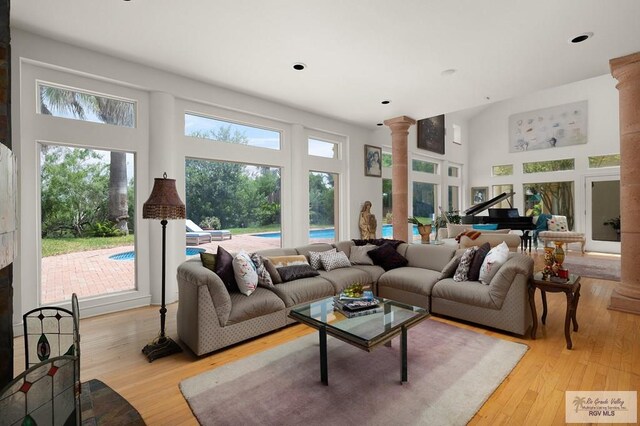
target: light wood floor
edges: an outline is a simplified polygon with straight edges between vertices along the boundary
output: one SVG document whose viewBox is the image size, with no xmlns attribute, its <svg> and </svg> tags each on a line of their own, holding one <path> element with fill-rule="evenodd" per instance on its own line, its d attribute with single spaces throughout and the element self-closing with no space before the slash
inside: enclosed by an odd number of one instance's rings
<svg viewBox="0 0 640 426">
<path fill-rule="evenodd" d="M 564 424 L 565 413 L 564 402 L 565 390 L 640 390 L 640 316 L 607 310 L 607 306 L 614 282 L 583 278 L 578 314 L 579 332 L 572 334 L 574 350 L 566 350 L 563 328 L 566 298 L 562 293 L 548 294 L 549 312 L 546 326 L 539 324 L 537 339 L 523 338 L 439 318 L 434 319 L 503 339 L 526 343 L 530 349 L 519 364 L 474 417 L 470 424 L 507 424 L 511 425 L 532 424 Z M 159 328 L 158 307 L 148 307 L 98 317 L 83 319 L 81 323 L 82 380 L 100 379 L 124 396 L 136 407 L 149 425 L 168 425 L 197 424 L 178 387 L 181 380 L 294 339 L 314 331 L 302 325 L 294 325 L 268 335 L 200 359 L 188 352 L 175 355 L 148 363 L 140 351 L 143 346 L 155 337 Z M 22 337 L 15 338 L 16 361 L 16 374 L 23 370 L 24 358 Z M 175 318 L 177 303 L 168 307 L 167 326 L 169 335 L 176 337 Z M 536 292 L 537 307 L 539 316 L 541 312 L 540 295 Z M 541 256 L 534 255 L 538 270 Z"/>
</svg>

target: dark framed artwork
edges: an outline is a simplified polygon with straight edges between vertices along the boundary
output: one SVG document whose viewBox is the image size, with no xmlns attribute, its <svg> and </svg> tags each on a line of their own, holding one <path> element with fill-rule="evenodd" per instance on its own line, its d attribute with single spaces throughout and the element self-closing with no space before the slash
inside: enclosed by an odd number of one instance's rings
<svg viewBox="0 0 640 426">
<path fill-rule="evenodd" d="M 417 121 L 417 146 L 418 148 L 434 152 L 441 154 L 445 154 L 445 115 L 441 115 L 419 120 Z"/>
<path fill-rule="evenodd" d="M 488 187 L 472 187 L 471 190 L 471 205 L 475 205 L 484 202 L 488 200 Z"/>
<path fill-rule="evenodd" d="M 365 172 L 365 176 L 382 177 L 381 162 L 381 158 L 382 152 L 381 148 L 369 145 L 364 146 L 365 151 L 364 156 Z"/>
</svg>

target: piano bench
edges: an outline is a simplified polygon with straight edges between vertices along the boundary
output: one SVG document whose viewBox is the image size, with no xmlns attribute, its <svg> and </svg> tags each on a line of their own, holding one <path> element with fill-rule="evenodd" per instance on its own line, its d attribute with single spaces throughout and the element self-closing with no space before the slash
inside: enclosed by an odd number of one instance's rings
<svg viewBox="0 0 640 426">
<path fill-rule="evenodd" d="M 538 234 L 539 239 L 543 241 L 545 248 L 549 242 L 562 242 L 568 245 L 570 243 L 581 243 L 581 252 L 584 253 L 584 248 L 586 240 L 584 233 L 569 231 L 543 231 Z"/>
</svg>

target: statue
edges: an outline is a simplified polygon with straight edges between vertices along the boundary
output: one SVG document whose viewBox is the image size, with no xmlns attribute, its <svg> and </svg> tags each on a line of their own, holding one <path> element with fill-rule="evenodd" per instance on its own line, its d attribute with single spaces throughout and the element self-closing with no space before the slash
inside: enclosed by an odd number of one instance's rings
<svg viewBox="0 0 640 426">
<path fill-rule="evenodd" d="M 359 224 L 361 239 L 376 239 L 377 221 L 375 217 L 370 211 L 372 204 L 370 201 L 365 201 L 361 209 L 359 221 Z"/>
</svg>

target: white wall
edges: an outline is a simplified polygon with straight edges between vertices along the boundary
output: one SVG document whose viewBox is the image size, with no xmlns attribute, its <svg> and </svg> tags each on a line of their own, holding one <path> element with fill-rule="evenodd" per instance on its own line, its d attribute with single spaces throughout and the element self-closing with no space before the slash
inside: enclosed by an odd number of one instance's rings
<svg viewBox="0 0 640 426">
<path fill-rule="evenodd" d="M 308 172 L 299 166 L 293 153 L 306 153 L 307 135 L 320 132 L 336 136 L 344 141 L 342 155 L 345 163 L 342 169 L 340 194 L 342 202 L 339 239 L 359 237 L 358 214 L 362 200 L 380 198 L 380 180 L 364 177 L 364 144 L 371 143 L 372 130 L 205 83 L 132 62 L 38 36 L 21 30 L 12 30 L 12 109 L 14 146 L 19 157 L 21 151 L 28 154 L 19 159 L 19 210 L 20 220 L 18 266 L 15 272 L 14 323 L 21 321 L 21 313 L 37 303 L 37 274 L 33 272 L 39 269 L 38 246 L 37 222 L 38 198 L 34 191 L 39 173 L 34 148 L 33 129 L 25 128 L 28 122 L 26 115 L 35 115 L 31 99 L 27 102 L 22 97 L 23 87 L 34 84 L 24 73 L 27 64 L 36 68 L 60 71 L 69 76 L 69 85 L 74 87 L 74 78 L 99 82 L 143 92 L 153 100 L 145 113 L 150 115 L 145 132 L 152 136 L 158 134 L 162 121 L 168 119 L 172 109 L 176 120 L 170 130 L 173 136 L 146 141 L 140 149 L 133 145 L 127 148 L 135 152 L 138 166 L 137 230 L 144 229 L 144 238 L 138 236 L 137 249 L 147 246 L 148 256 L 141 256 L 138 262 L 138 277 L 151 277 L 150 291 L 151 303 L 158 303 L 159 280 L 155 279 L 158 259 L 160 255 L 156 236 L 160 231 L 159 225 L 152 228 L 141 220 L 142 206 L 160 169 L 171 171 L 183 177 L 186 148 L 182 147 L 180 122 L 183 112 L 180 108 L 185 102 L 199 104 L 283 124 L 291 149 L 284 154 L 290 156 L 285 162 L 291 181 L 308 181 Z M 184 260 L 184 238 L 183 227 L 169 223 L 167 246 L 173 248 L 167 255 L 167 301 L 176 300 L 175 266 Z M 306 209 L 291 209 L 283 221 L 287 229 L 285 245 L 307 243 L 308 215 Z M 92 304 L 92 314 L 118 309 L 117 305 L 103 299 Z M 305 159 L 304 165 L 314 170 L 323 167 L 322 159 Z M 308 196 L 291 191 L 288 207 L 296 205 L 296 198 Z M 184 200 L 184 179 L 178 182 L 179 191 Z M 158 150 L 166 150 L 173 155 L 158 155 Z"/>
<path fill-rule="evenodd" d="M 620 152 L 619 139 L 618 91 L 615 87 L 615 81 L 609 74 L 594 78 L 504 101 L 490 105 L 470 120 L 469 187 L 503 184 L 513 184 L 515 193 L 514 204 L 523 215 L 524 202 L 522 184 L 532 182 L 574 181 L 576 215 L 574 229 L 585 233 L 586 198 L 585 193 L 585 177 L 609 174 L 619 174 L 619 168 L 595 169 L 588 169 L 588 157 L 595 155 L 615 154 Z M 588 144 L 513 153 L 509 153 L 508 122 L 510 115 L 574 102 L 588 100 Z M 528 174 L 522 174 L 522 162 L 540 161 L 566 158 L 575 158 L 575 171 Z M 514 164 L 514 176 L 491 177 L 491 166 L 504 164 Z M 468 191 L 464 197 L 469 198 Z"/>
</svg>

